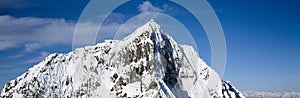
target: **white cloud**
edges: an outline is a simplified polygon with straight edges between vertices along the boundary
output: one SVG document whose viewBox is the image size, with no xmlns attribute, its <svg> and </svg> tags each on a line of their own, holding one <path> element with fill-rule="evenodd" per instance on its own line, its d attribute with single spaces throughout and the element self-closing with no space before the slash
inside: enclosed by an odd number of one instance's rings
<svg viewBox="0 0 300 98">
<path fill-rule="evenodd" d="M 3 16 L 0 16 L 0 51 L 18 47 L 25 47 L 24 52 L 31 52 L 38 49 L 46 46 L 59 44 L 66 45 L 71 45 L 72 43 L 74 30 L 76 25 L 76 22 L 72 21 L 67 21 L 63 19 L 59 19 L 39 18 L 29 17 L 17 18 L 7 15 Z M 81 36 L 87 39 L 89 39 L 88 32 L 92 31 L 93 30 L 98 26 L 92 23 L 80 23 L 80 25 L 83 25 L 81 30 L 84 30 L 84 32 L 87 32 L 86 36 Z"/>
<path fill-rule="evenodd" d="M 138 9 L 141 13 L 152 12 L 163 12 L 163 10 L 158 7 L 153 6 L 151 2 L 147 1 L 145 1 L 145 3 L 144 1 L 142 5 L 141 3 L 138 7 Z"/>
<path fill-rule="evenodd" d="M 1 43 L 0 48 L 0 50 L 4 50 L 10 48 L 16 47 L 17 43 L 9 41 L 5 41 L 0 39 L 0 45 Z"/>
<path fill-rule="evenodd" d="M 148 1 L 144 1 L 142 4 L 138 5 L 138 9 L 140 12 L 139 16 L 137 17 L 141 19 L 137 19 L 140 20 L 142 20 L 142 22 L 149 21 L 149 19 L 153 19 L 157 18 L 160 13 L 163 12 L 170 11 L 173 9 L 167 4 L 163 4 L 161 7 L 155 6 L 150 2 Z M 145 14 L 146 12 L 147 16 L 144 16 L 140 14 Z"/>
<path fill-rule="evenodd" d="M 16 47 L 21 47 L 26 44 L 28 44 L 24 47 L 27 48 L 26 51 L 30 50 L 28 46 L 36 46 L 31 49 L 35 48 L 39 48 L 37 44 L 50 45 L 56 43 L 68 44 L 72 42 L 73 29 L 76 23 L 72 22 L 66 22 L 65 20 L 61 19 L 48 19 L 38 18 L 28 17 L 20 18 L 16 18 L 9 16 L 0 16 L 0 44 L 5 44 L 0 46 L 0 50 L 3 50 Z M 35 43 L 33 44 L 30 43 Z"/>
<path fill-rule="evenodd" d="M 15 55 L 7 57 L 9 59 L 14 59 L 19 58 L 25 56 L 25 54 L 17 54 L 19 55 Z"/>
<path fill-rule="evenodd" d="M 28 43 L 30 44 L 25 44 L 25 50 L 23 51 L 27 52 L 31 52 L 36 50 L 42 48 L 42 44 L 36 43 Z"/>
</svg>

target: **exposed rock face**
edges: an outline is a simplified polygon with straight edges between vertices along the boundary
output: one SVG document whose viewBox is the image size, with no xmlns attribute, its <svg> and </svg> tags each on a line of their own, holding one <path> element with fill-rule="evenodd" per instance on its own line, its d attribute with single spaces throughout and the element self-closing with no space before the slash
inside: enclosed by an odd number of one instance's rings
<svg viewBox="0 0 300 98">
<path fill-rule="evenodd" d="M 230 81 L 223 81 L 223 87 L 222 92 L 224 96 L 224 98 L 244 98 L 243 94 L 238 90 L 234 87 Z"/>
<path fill-rule="evenodd" d="M 142 26 L 130 35 L 121 40 L 108 40 L 102 43 L 92 46 L 76 49 L 76 50 L 66 54 L 51 54 L 41 62 L 31 68 L 25 73 L 14 80 L 7 83 L 1 93 L 2 97 L 67 97 L 105 97 L 103 98 L 112 97 L 173 97 L 186 98 L 190 97 L 195 98 L 206 98 L 213 97 L 217 98 L 226 97 L 243 97 L 230 83 L 221 81 L 217 73 L 213 70 L 202 60 L 191 46 L 185 45 L 179 45 L 167 34 L 163 32 L 158 24 L 152 20 Z"/>
</svg>

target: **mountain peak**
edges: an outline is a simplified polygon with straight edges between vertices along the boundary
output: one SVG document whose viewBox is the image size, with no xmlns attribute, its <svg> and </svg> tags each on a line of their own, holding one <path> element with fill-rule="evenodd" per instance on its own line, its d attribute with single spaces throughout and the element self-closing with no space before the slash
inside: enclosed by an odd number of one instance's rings
<svg viewBox="0 0 300 98">
<path fill-rule="evenodd" d="M 150 19 L 146 24 L 140 27 L 142 29 L 149 31 L 151 33 L 161 33 L 162 31 L 159 24 L 157 22 L 156 23 L 154 19 Z"/>
<path fill-rule="evenodd" d="M 151 35 L 152 40 L 156 40 L 155 42 L 164 40 L 162 38 L 162 33 L 163 35 L 167 35 L 168 34 L 164 33 L 159 24 L 157 22 L 156 23 L 154 19 L 150 19 L 149 21 L 138 28 L 132 33 L 126 37 L 124 39 L 128 41 L 130 41 L 136 39 L 137 37 L 141 37 L 141 35 L 149 35 L 148 37 L 149 39 Z"/>
<path fill-rule="evenodd" d="M 151 19 L 148 23 L 145 24 L 147 25 L 153 29 L 154 30 L 160 30 L 160 25 L 153 20 L 155 19 Z M 158 31 L 158 33 L 159 33 L 159 32 Z"/>
<path fill-rule="evenodd" d="M 154 19 L 150 19 L 149 23 L 150 22 L 155 22 Z"/>
<path fill-rule="evenodd" d="M 159 24 L 154 21 L 154 19 L 152 19 L 145 24 L 148 25 L 150 27 L 160 29 L 160 28 Z"/>
</svg>

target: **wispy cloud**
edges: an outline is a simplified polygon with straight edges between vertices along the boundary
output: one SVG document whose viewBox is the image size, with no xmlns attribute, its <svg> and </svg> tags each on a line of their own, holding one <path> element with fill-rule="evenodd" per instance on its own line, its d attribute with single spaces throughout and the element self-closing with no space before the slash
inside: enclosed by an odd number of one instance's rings
<svg viewBox="0 0 300 98">
<path fill-rule="evenodd" d="M 151 12 L 163 12 L 163 10 L 158 7 L 153 6 L 151 2 L 147 1 L 144 2 L 138 6 L 138 10 L 142 13 Z"/>
<path fill-rule="evenodd" d="M 25 50 L 23 51 L 27 52 L 31 52 L 34 51 L 43 47 L 42 44 L 36 43 L 28 43 L 30 44 L 25 44 Z"/>
<path fill-rule="evenodd" d="M 24 48 L 24 52 L 31 52 L 44 47 L 47 46 L 60 44 L 63 45 L 70 45 L 72 44 L 74 29 L 76 24 L 77 23 L 73 21 L 69 21 L 62 19 L 41 18 L 29 17 L 16 18 L 8 15 L 4 15 L 6 16 L 0 16 L 0 51 L 9 49 L 14 48 Z M 97 29 L 97 25 L 92 23 L 78 23 L 82 25 L 82 29 L 80 29 L 85 31 L 83 32 L 90 32 L 91 30 L 95 30 L 96 27 Z M 83 37 L 87 37 L 88 40 L 88 36 L 81 36 Z M 106 28 L 109 29 L 109 27 Z"/>
<path fill-rule="evenodd" d="M 25 0 L 0 0 L 0 8 L 21 8 L 26 6 L 27 4 L 23 1 Z"/>
<path fill-rule="evenodd" d="M 0 71 L 0 74 L 6 74 L 19 73 L 25 71 L 26 71 L 26 70 L 19 68 L 15 68 L 17 69 L 9 69 Z"/>
<path fill-rule="evenodd" d="M 13 66 L 14 65 L 1 65 L 0 67 L 1 69 L 5 68 L 9 68 Z"/>
<path fill-rule="evenodd" d="M 153 19 L 157 17 L 159 13 L 169 11 L 173 10 L 172 9 L 168 4 L 165 4 L 160 7 L 158 6 L 154 6 L 151 2 L 147 1 L 144 1 L 142 4 L 138 5 L 138 10 L 139 10 L 141 14 L 150 13 L 152 14 L 148 14 L 147 19 L 149 18 Z M 144 18 L 146 16 L 141 16 L 143 17 L 137 17 L 142 19 L 139 19 L 141 20 L 146 20 L 142 18 Z"/>
<path fill-rule="evenodd" d="M 72 39 L 73 29 L 76 23 L 72 22 L 67 22 L 63 19 L 49 19 L 37 18 L 29 17 L 19 18 L 15 18 L 11 16 L 5 15 L 7 16 L 0 16 L 0 50 L 3 50 L 16 47 L 26 47 L 25 51 L 31 51 L 34 49 L 40 48 L 41 45 L 49 45 L 57 43 L 66 44 L 67 44 L 71 43 Z M 32 47 L 30 49 L 30 46 L 34 46 Z"/>
<path fill-rule="evenodd" d="M 0 50 L 3 50 L 15 47 L 17 46 L 17 43 L 11 41 L 1 40 L 0 38 L 0 42 L 1 46 L 0 44 Z"/>
<path fill-rule="evenodd" d="M 25 54 L 17 54 L 19 55 L 15 55 L 7 57 L 7 59 L 14 59 L 19 58 L 25 56 Z"/>
<path fill-rule="evenodd" d="M 28 61 L 22 62 L 25 64 L 32 63 L 36 63 L 41 61 L 51 53 L 45 52 L 41 52 L 39 56 L 35 58 L 27 60 Z"/>
</svg>

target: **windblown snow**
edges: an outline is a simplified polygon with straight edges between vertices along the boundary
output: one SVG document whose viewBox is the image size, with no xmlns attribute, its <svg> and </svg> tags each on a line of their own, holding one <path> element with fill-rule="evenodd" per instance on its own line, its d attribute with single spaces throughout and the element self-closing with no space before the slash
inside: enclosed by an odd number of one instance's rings
<svg viewBox="0 0 300 98">
<path fill-rule="evenodd" d="M 178 45 L 167 33 L 166 34 L 154 20 L 150 20 L 149 22 L 139 28 L 133 33 L 121 40 L 107 40 L 94 46 L 88 46 L 80 48 L 66 54 L 51 54 L 41 62 L 31 68 L 25 73 L 13 80 L 7 83 L 1 93 L 1 97 L 13 97 L 17 98 L 24 97 L 48 97 L 52 98 L 63 97 L 69 98 L 72 97 L 101 97 L 105 98 L 118 97 L 143 97 L 150 98 L 154 97 L 171 98 L 189 98 L 187 97 L 196 98 L 237 98 L 244 97 L 230 82 L 221 80 L 216 72 L 212 69 L 198 56 L 193 47 L 186 45 Z"/>
</svg>

